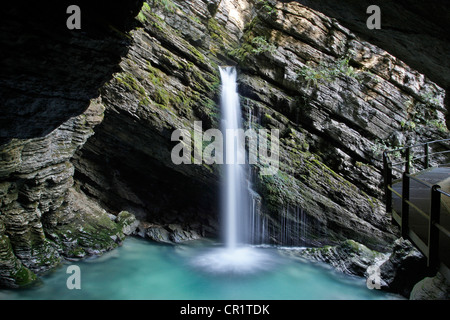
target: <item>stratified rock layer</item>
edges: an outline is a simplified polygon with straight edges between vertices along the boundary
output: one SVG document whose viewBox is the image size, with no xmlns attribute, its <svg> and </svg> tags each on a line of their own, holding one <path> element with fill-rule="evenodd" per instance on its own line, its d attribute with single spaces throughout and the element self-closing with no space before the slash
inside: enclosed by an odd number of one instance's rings
<svg viewBox="0 0 450 320">
<path fill-rule="evenodd" d="M 121 58 L 127 52 L 130 42 L 125 32 L 131 28 L 141 3 L 131 1 L 118 7 L 110 2 L 102 1 L 82 5 L 83 29 L 70 31 L 66 27 L 68 1 L 50 1 L 49 5 L 24 2 L 4 4 L 1 11 L 2 29 L 0 40 L 2 47 L 1 57 L 2 65 L 0 102 L 1 106 L 0 122 L 0 285 L 12 287 L 25 286 L 36 279 L 35 273 L 41 273 L 57 265 L 66 253 L 64 248 L 49 235 L 51 228 L 65 224 L 69 217 L 62 213 L 67 207 L 73 184 L 74 167 L 71 160 L 76 150 L 81 147 L 93 133 L 93 127 L 102 121 L 104 108 L 97 90 L 111 77 Z M 82 221 L 82 213 L 69 210 L 71 215 L 75 215 Z M 98 249 L 99 252 L 109 248 L 110 244 Z M 92 234 L 86 234 L 84 238 L 89 239 Z"/>
<path fill-rule="evenodd" d="M 170 5 L 144 5 L 137 18 L 143 25 L 131 33 L 134 43 L 120 65 L 121 71 L 102 89 L 102 98 L 106 106 L 104 121 L 95 129 L 96 133 L 75 156 L 76 178 L 86 192 L 114 211 L 131 210 L 141 219 L 160 226 L 169 233 L 169 224 L 177 224 L 188 230 L 194 229 L 201 235 L 214 234 L 213 220 L 217 220 L 217 183 L 220 167 L 212 165 L 174 165 L 171 159 L 171 134 L 176 129 L 194 130 L 194 121 L 202 121 L 202 129 L 219 128 L 219 102 L 220 82 L 217 68 L 221 64 L 238 64 L 241 101 L 247 127 L 277 129 L 280 133 L 280 170 L 275 175 L 265 176 L 260 173 L 261 165 L 254 166 L 253 185 L 262 198 L 262 214 L 268 221 L 268 241 L 276 243 L 325 243 L 351 238 L 382 251 L 397 237 L 382 204 L 381 152 L 386 148 L 441 137 L 446 134 L 443 103 L 444 91 L 390 54 L 360 39 L 335 21 L 295 2 L 286 3 L 242 1 L 172 1 Z M 282 224 L 300 224 L 295 215 L 299 208 L 308 216 L 303 235 L 296 233 L 297 228 L 283 229 Z"/>
</svg>

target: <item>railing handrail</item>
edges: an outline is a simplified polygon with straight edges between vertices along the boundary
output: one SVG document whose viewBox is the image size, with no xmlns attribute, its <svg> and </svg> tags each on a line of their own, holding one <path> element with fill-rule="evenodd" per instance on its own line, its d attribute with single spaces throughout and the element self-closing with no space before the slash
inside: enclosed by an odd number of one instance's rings
<svg viewBox="0 0 450 320">
<path fill-rule="evenodd" d="M 384 178 L 386 202 L 386 211 L 392 215 L 394 221 L 398 223 L 401 228 L 401 233 L 403 237 L 408 237 L 424 253 L 427 258 L 427 265 L 434 270 L 439 263 L 439 253 L 437 248 L 439 247 L 439 232 L 450 238 L 450 231 L 445 228 L 440 224 L 441 208 L 442 201 L 440 196 L 442 195 L 450 198 L 450 194 L 445 191 L 438 185 L 427 182 L 410 173 L 412 161 L 424 158 L 424 169 L 430 168 L 430 156 L 434 154 L 444 154 L 450 151 L 450 146 L 448 150 L 429 153 L 429 146 L 432 144 L 446 141 L 450 141 L 450 138 L 446 139 L 441 139 L 384 151 L 383 156 Z M 414 180 L 430 189 L 431 195 L 429 213 L 422 210 L 410 201 L 410 180 Z M 414 208 L 416 212 L 428 220 L 428 241 L 425 243 L 409 226 L 409 208 Z M 393 189 L 393 170 L 398 171 L 402 173 L 402 193 L 401 195 Z M 401 216 L 393 209 L 392 194 L 394 193 L 402 200 Z M 405 161 L 397 162 L 393 164 L 389 156 L 390 153 L 402 151 Z M 424 155 L 411 158 L 411 149 L 419 147 L 424 147 Z M 402 170 L 393 166 L 403 165 Z"/>
<path fill-rule="evenodd" d="M 424 142 L 417 144 L 402 147 L 393 149 L 386 149 L 383 153 L 383 163 L 384 167 L 389 166 L 390 168 L 400 172 L 405 172 L 410 173 L 411 167 L 415 162 L 417 160 L 423 159 L 423 165 L 424 169 L 431 167 L 430 162 L 430 158 L 434 155 L 450 153 L 450 147 L 443 151 L 438 151 L 430 153 L 430 147 L 432 144 L 445 142 L 450 141 L 450 137 L 445 139 L 441 139 Z M 412 157 L 411 150 L 414 154 L 414 149 L 419 147 L 423 147 L 424 154 L 422 155 L 418 154 L 415 158 Z M 390 158 L 390 154 L 395 152 L 396 153 L 400 152 L 400 159 L 397 157 L 393 157 L 397 160 L 394 164 Z M 404 170 L 395 168 L 395 167 L 405 166 Z"/>
<path fill-rule="evenodd" d="M 442 194 L 443 194 L 448 197 L 450 197 L 450 194 L 446 192 L 439 188 L 436 190 L 441 193 Z"/>
<path fill-rule="evenodd" d="M 410 149 L 412 148 L 423 147 L 423 146 L 446 141 L 450 141 L 450 138 L 446 138 L 448 139 L 442 139 L 425 142 L 418 144 L 403 147 L 387 150 L 384 151 L 385 154 L 395 152 L 404 150 L 410 148 Z"/>
</svg>

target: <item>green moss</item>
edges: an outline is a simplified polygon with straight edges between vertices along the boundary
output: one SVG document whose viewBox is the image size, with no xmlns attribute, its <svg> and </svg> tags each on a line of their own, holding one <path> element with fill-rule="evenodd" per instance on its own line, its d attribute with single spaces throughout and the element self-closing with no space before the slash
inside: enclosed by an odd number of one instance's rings
<svg viewBox="0 0 450 320">
<path fill-rule="evenodd" d="M 190 105 L 190 99 L 182 91 L 177 94 L 173 93 L 167 90 L 167 83 L 168 79 L 166 74 L 157 68 L 152 66 L 152 64 L 148 61 L 146 70 L 148 71 L 148 78 L 153 85 L 153 89 L 150 93 L 153 101 L 162 108 L 167 109 L 172 106 L 189 107 Z M 150 103 L 150 100 L 144 100 L 145 103 Z M 180 67 L 185 68 L 180 65 Z"/>
<path fill-rule="evenodd" d="M 19 286 L 22 287 L 27 286 L 36 281 L 37 280 L 37 276 L 31 271 L 22 265 L 16 273 L 11 276 L 15 279 L 15 283 Z"/>
<path fill-rule="evenodd" d="M 206 59 L 204 55 L 198 50 L 193 46 L 192 45 L 188 45 L 188 49 L 197 59 L 199 61 L 203 63 L 207 62 L 206 61 Z"/>
<path fill-rule="evenodd" d="M 222 29 L 217 22 L 217 21 L 213 16 L 212 18 L 208 19 L 207 24 L 208 31 L 209 31 L 211 36 L 213 39 L 220 38 L 223 32 L 222 33 Z"/>
<path fill-rule="evenodd" d="M 244 30 L 244 34 L 242 38 L 242 44 L 238 47 L 230 50 L 226 53 L 232 58 L 235 59 L 241 63 L 244 63 L 250 57 L 261 54 L 267 52 L 271 54 L 275 53 L 276 49 L 276 45 L 270 41 L 270 34 L 269 29 L 262 27 L 257 27 L 260 25 L 264 25 L 258 17 L 255 17 L 252 21 L 245 26 Z"/>
<path fill-rule="evenodd" d="M 252 54 L 253 47 L 251 44 L 247 43 L 243 43 L 242 45 L 235 49 L 228 51 L 228 54 L 235 59 L 242 63 L 243 62 L 247 59 L 248 56 Z"/>
<path fill-rule="evenodd" d="M 138 92 L 138 93 L 143 96 L 147 95 L 145 90 L 139 83 L 130 73 L 123 72 L 115 75 L 115 79 L 125 86 L 130 90 L 134 90 Z"/>
<path fill-rule="evenodd" d="M 67 255 L 70 257 L 81 258 L 85 257 L 87 254 L 85 250 L 81 247 L 75 247 L 67 251 Z"/>
<path fill-rule="evenodd" d="M 251 42 L 253 46 L 252 53 L 256 54 L 260 54 L 266 52 L 268 52 L 272 54 L 276 52 L 276 46 L 272 43 L 267 40 L 266 37 L 262 36 L 258 36 L 253 38 Z"/>
<path fill-rule="evenodd" d="M 124 236 L 122 233 L 122 226 L 112 221 L 106 213 L 101 211 L 97 211 L 91 208 L 86 208 L 86 212 L 79 212 L 77 216 L 71 221 L 61 225 L 58 225 L 55 229 L 51 230 L 52 239 L 62 248 L 66 257 L 72 257 L 81 258 L 89 254 L 100 254 L 105 251 L 108 251 L 117 247 L 117 240 L 123 240 Z"/>
<path fill-rule="evenodd" d="M 302 145 L 303 150 L 308 151 L 309 149 L 309 145 L 305 140 Z"/>
<path fill-rule="evenodd" d="M 151 100 L 147 92 L 144 88 L 131 74 L 127 73 L 120 73 L 115 75 L 116 80 L 118 81 L 130 90 L 136 91 L 138 94 L 140 104 L 146 106 L 150 105 L 152 100 L 157 104 L 162 105 L 166 108 L 173 104 L 181 104 L 182 100 L 180 97 L 171 93 L 166 89 L 165 81 L 165 74 L 158 69 L 153 67 L 149 62 L 147 68 L 149 81 L 154 85 L 154 90 L 150 93 L 152 97 Z"/>
<path fill-rule="evenodd" d="M 228 36 L 227 30 L 224 29 L 224 27 L 220 26 L 217 21 L 213 16 L 212 18 L 208 19 L 207 24 L 207 28 L 209 32 L 209 34 L 214 41 L 217 46 L 216 45 L 217 50 L 225 48 L 224 47 L 224 43 Z"/>
<path fill-rule="evenodd" d="M 32 271 L 27 268 L 18 260 L 14 254 L 14 252 L 8 236 L 4 235 L 0 235 L 0 251 L 2 262 L 11 267 L 11 272 L 8 276 L 14 280 L 14 284 L 20 287 L 28 286 L 37 280 L 37 276 Z"/>
<path fill-rule="evenodd" d="M 449 131 L 446 125 L 443 121 L 435 120 L 430 120 L 432 121 L 428 121 L 427 124 L 428 126 L 437 128 L 440 132 L 445 133 L 447 133 Z"/>
<path fill-rule="evenodd" d="M 359 72 L 350 65 L 350 56 L 345 56 L 336 60 L 335 62 L 328 64 L 321 62 L 318 65 L 314 66 L 308 63 L 302 67 L 297 71 L 297 78 L 301 80 L 306 83 L 308 87 L 311 86 L 317 87 L 317 86 L 326 84 L 334 82 L 338 76 L 343 75 L 354 78 L 360 80 Z"/>
<path fill-rule="evenodd" d="M 176 10 L 177 6 L 173 1 L 169 0 L 152 0 L 153 5 L 157 5 L 161 7 L 165 10 L 169 12 L 173 12 Z"/>
<path fill-rule="evenodd" d="M 149 5 L 146 1 L 144 1 L 141 9 L 136 18 L 142 23 L 145 23 L 147 20 L 146 13 L 150 13 L 151 11 L 151 9 Z"/>
<path fill-rule="evenodd" d="M 277 10 L 269 1 L 265 0 L 256 0 L 256 3 L 260 9 L 264 12 L 269 15 L 275 14 L 277 11 Z"/>
<path fill-rule="evenodd" d="M 189 19 L 195 23 L 200 24 L 202 24 L 201 20 L 197 17 L 195 16 L 191 16 L 190 14 Z"/>
<path fill-rule="evenodd" d="M 151 103 L 150 99 L 147 97 L 143 97 L 145 98 L 140 99 L 139 104 L 145 106 L 149 106 Z"/>
</svg>

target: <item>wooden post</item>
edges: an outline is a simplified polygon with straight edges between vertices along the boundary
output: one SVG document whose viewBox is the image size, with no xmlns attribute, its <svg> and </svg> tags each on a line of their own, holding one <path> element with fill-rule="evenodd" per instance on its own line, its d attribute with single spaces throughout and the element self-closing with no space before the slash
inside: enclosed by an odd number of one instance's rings
<svg viewBox="0 0 450 320">
<path fill-rule="evenodd" d="M 410 162 L 410 149 L 409 147 L 405 149 L 405 156 L 406 160 L 405 167 L 405 172 L 409 174 L 410 172 L 411 163 Z"/>
<path fill-rule="evenodd" d="M 405 201 L 409 201 L 410 193 L 410 180 L 409 176 L 410 170 L 410 149 L 409 147 L 405 149 L 405 160 L 406 158 L 405 166 L 405 170 L 402 177 L 402 202 L 401 225 L 401 234 L 404 239 L 408 238 L 409 228 L 409 204 Z"/>
<path fill-rule="evenodd" d="M 401 224 L 401 234 L 404 239 L 408 239 L 409 227 L 409 206 L 407 202 L 406 203 L 407 199 L 409 202 L 410 188 L 410 180 L 408 171 L 403 173 L 402 184 L 402 203 Z"/>
<path fill-rule="evenodd" d="M 385 191 L 386 211 L 388 213 L 392 213 L 392 193 L 389 189 L 389 188 L 392 184 L 392 167 L 390 161 L 390 160 L 387 155 L 386 150 L 383 154 L 384 174 L 384 187 Z"/>
<path fill-rule="evenodd" d="M 440 222 L 441 195 L 439 191 L 440 187 L 439 185 L 434 185 L 431 190 L 431 206 L 429 223 L 428 234 L 428 267 L 434 271 L 439 265 L 439 231 L 435 224 Z"/>
</svg>

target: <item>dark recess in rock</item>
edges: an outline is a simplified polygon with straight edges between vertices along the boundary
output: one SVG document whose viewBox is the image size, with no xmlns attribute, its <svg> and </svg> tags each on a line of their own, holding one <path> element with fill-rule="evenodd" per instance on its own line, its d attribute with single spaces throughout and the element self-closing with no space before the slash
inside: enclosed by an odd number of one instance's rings
<svg viewBox="0 0 450 320">
<path fill-rule="evenodd" d="M 14 138 L 34 138 L 46 135 L 71 117 L 81 114 L 89 106 L 89 100 L 98 96 L 98 90 L 111 76 L 115 72 L 122 56 L 127 53 L 130 40 L 125 33 L 135 25 L 136 21 L 132 19 L 140 8 L 142 1 L 78 1 L 82 16 L 82 30 L 69 30 L 66 26 L 66 21 L 69 16 L 66 11 L 72 1 L 16 1 L 3 3 L 0 15 L 0 42 L 2 49 L 0 53 L 1 68 L 0 85 L 0 145 Z"/>
</svg>

